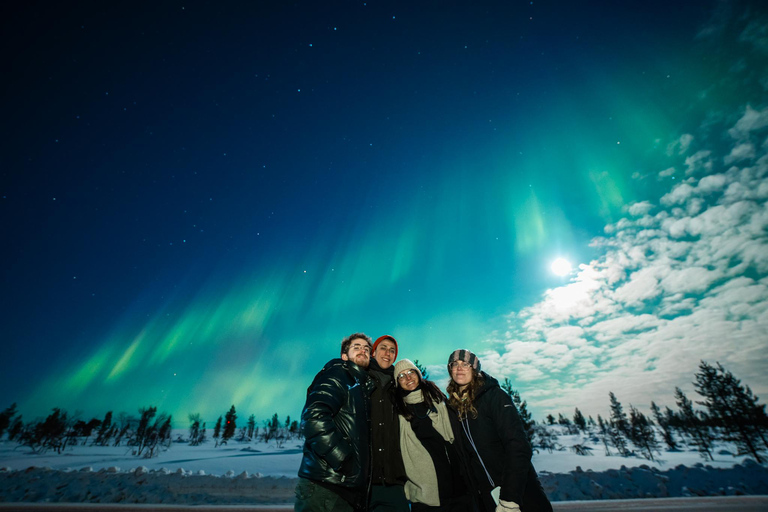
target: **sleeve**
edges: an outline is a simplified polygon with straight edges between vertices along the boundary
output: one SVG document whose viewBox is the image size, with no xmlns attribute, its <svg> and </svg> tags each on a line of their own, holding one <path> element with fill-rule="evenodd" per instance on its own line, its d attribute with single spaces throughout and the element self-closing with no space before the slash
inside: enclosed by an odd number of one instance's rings
<svg viewBox="0 0 768 512">
<path fill-rule="evenodd" d="M 320 458 L 326 461 L 331 468 L 338 470 L 344 461 L 352 451 L 351 446 L 337 427 L 334 418 L 339 412 L 344 403 L 343 399 L 347 391 L 341 381 L 344 377 L 343 370 L 328 369 L 320 372 L 315 378 L 308 391 L 306 405 L 302 413 L 301 422 L 301 431 L 304 436 L 308 447 Z"/>
<path fill-rule="evenodd" d="M 502 442 L 504 453 L 504 459 L 503 474 L 499 499 L 516 503 L 522 503 L 531 462 L 532 450 L 523 427 L 522 421 L 517 410 L 510 397 L 500 389 L 495 389 L 490 403 L 495 428 Z"/>
</svg>

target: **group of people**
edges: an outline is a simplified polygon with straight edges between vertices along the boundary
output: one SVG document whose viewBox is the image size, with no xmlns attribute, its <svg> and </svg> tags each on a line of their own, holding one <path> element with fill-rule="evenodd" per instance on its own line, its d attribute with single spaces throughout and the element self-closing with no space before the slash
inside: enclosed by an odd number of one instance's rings
<svg viewBox="0 0 768 512">
<path fill-rule="evenodd" d="M 342 340 L 340 358 L 330 360 L 315 377 L 309 388 L 301 419 L 301 429 L 305 439 L 296 492 L 294 512 L 551 512 L 552 508 L 541 486 L 531 461 L 532 452 L 519 415 L 509 395 L 500 388 L 498 381 L 483 371 L 478 356 L 465 348 L 452 351 L 448 359 L 449 382 L 446 396 L 433 381 L 425 379 L 418 367 L 408 359 L 397 360 L 398 344 L 394 337 L 385 334 L 374 342 L 364 333 L 355 333 Z"/>
</svg>

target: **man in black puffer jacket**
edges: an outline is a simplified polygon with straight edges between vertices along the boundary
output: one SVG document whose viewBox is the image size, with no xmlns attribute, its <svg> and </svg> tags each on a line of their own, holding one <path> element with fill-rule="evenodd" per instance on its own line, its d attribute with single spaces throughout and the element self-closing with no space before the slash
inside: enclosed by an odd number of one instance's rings
<svg viewBox="0 0 768 512">
<path fill-rule="evenodd" d="M 305 440 L 302 460 L 298 474 L 300 478 L 296 488 L 295 512 L 348 512 L 365 508 L 370 467 L 369 423 L 370 419 L 370 395 L 375 385 L 367 372 L 370 361 L 371 339 L 363 333 L 355 333 L 342 340 L 341 358 L 330 360 L 317 375 L 308 389 L 306 402 L 301 419 L 301 430 Z"/>
</svg>

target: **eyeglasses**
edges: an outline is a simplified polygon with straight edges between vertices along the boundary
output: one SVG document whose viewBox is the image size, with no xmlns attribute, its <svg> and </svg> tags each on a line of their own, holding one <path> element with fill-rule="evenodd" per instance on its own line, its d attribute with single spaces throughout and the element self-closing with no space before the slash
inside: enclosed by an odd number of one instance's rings
<svg viewBox="0 0 768 512">
<path fill-rule="evenodd" d="M 452 370 L 463 369 L 465 370 L 471 368 L 472 365 L 468 363 L 461 361 L 454 361 L 454 362 L 450 364 L 450 366 Z"/>
<path fill-rule="evenodd" d="M 416 373 L 416 371 L 412 369 L 409 369 L 397 375 L 397 379 L 399 380 L 403 380 L 404 379 L 408 376 L 410 376 Z"/>
<path fill-rule="evenodd" d="M 366 344 L 354 344 L 350 346 L 350 350 L 359 351 L 363 351 L 367 353 L 370 353 L 370 347 Z"/>
</svg>

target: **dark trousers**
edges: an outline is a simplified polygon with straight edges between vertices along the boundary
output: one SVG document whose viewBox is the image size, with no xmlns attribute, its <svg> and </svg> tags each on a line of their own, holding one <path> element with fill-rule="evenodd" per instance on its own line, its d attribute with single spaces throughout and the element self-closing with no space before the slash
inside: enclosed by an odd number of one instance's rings
<svg viewBox="0 0 768 512">
<path fill-rule="evenodd" d="M 463 496 L 449 500 L 449 502 L 436 507 L 434 506 L 430 506 L 420 503 L 411 503 L 411 512 L 470 512 L 474 511 L 470 496 Z"/>
<path fill-rule="evenodd" d="M 370 512 L 409 512 L 409 505 L 405 495 L 403 485 L 371 485 L 371 497 L 368 510 Z"/>
<path fill-rule="evenodd" d="M 354 512 L 353 507 L 336 493 L 310 480 L 300 477 L 295 490 L 296 501 L 294 507 L 294 512 Z"/>
</svg>

